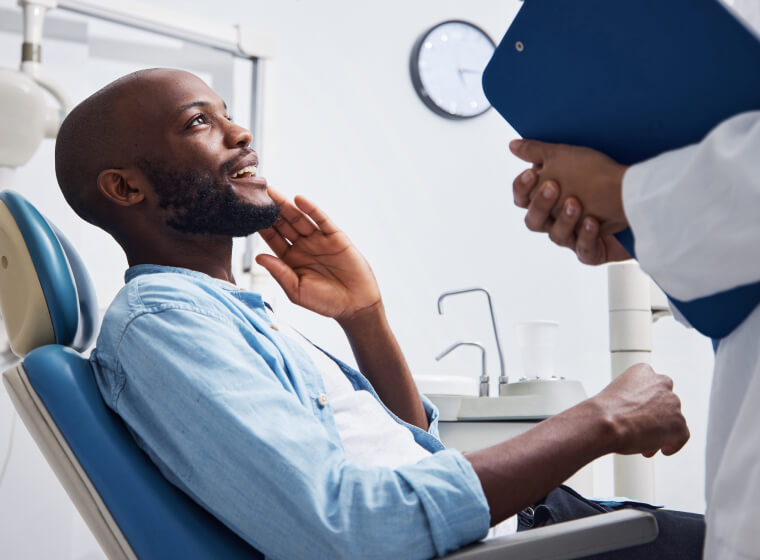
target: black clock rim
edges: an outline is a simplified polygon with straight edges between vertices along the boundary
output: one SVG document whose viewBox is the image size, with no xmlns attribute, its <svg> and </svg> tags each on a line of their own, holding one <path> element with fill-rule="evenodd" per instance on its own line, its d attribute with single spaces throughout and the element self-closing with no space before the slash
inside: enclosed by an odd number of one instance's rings
<svg viewBox="0 0 760 560">
<path fill-rule="evenodd" d="M 434 102 L 425 89 L 420 77 L 419 66 L 419 56 L 421 48 L 425 40 L 433 31 L 442 26 L 453 23 L 465 24 L 477 30 L 496 48 L 496 44 L 486 31 L 479 26 L 469 21 L 458 19 L 453 19 L 441 22 L 431 27 L 422 33 L 415 42 L 411 50 L 409 64 L 410 77 L 415 91 L 422 102 L 431 110 L 438 115 L 451 120 L 465 120 L 480 116 L 492 108 L 490 104 L 480 112 L 472 115 L 459 115 L 451 113 L 440 107 Z"/>
</svg>

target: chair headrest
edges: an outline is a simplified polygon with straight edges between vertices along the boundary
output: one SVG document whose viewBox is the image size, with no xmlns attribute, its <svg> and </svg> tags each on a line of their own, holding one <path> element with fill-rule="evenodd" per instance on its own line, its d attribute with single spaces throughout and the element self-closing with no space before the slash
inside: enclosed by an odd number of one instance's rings
<svg viewBox="0 0 760 560">
<path fill-rule="evenodd" d="M 88 347 L 94 337 L 98 320 L 97 301 L 92 283 L 80 258 L 71 244 L 59 230 L 45 219 L 30 202 L 16 192 L 7 190 L 0 192 L 0 305 L 12 351 L 21 358 L 36 347 L 54 343 L 68 346 L 80 351 Z"/>
</svg>

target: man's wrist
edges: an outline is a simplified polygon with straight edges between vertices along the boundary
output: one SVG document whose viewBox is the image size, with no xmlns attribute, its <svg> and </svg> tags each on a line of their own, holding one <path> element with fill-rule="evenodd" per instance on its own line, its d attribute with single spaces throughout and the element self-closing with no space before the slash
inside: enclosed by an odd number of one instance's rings
<svg viewBox="0 0 760 560">
<path fill-rule="evenodd" d="M 387 321 L 382 300 L 379 300 L 374 303 L 353 312 L 349 315 L 344 317 L 337 317 L 336 320 L 349 337 L 354 332 L 362 331 Z"/>
<path fill-rule="evenodd" d="M 620 435 L 620 430 L 608 408 L 601 403 L 597 397 L 592 397 L 577 405 L 568 411 L 579 415 L 582 419 L 577 422 L 577 427 L 585 431 L 593 443 L 590 450 L 593 459 L 615 452 L 619 445 Z"/>
</svg>

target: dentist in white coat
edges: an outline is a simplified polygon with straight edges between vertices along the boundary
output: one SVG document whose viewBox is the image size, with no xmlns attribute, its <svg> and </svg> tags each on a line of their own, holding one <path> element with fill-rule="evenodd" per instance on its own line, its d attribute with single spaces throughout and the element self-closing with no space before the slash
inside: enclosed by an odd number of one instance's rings
<svg viewBox="0 0 760 560">
<path fill-rule="evenodd" d="M 636 237 L 635 250 L 641 267 L 672 297 L 687 301 L 760 281 L 760 111 L 740 114 L 718 125 L 701 143 L 667 153 L 627 168 L 590 149 L 518 140 L 511 144 L 512 153 L 534 165 L 516 178 L 512 186 L 516 205 L 527 209 L 526 224 L 532 231 L 547 232 L 554 243 L 573 249 L 581 262 L 594 265 L 630 257 L 610 233 L 629 226 Z M 706 524 L 705 558 L 725 560 L 760 559 L 760 351 L 760 305 L 742 323 L 718 344 L 711 394 L 706 450 Z M 760 0 L 725 1 L 754 31 L 760 30 Z"/>
</svg>

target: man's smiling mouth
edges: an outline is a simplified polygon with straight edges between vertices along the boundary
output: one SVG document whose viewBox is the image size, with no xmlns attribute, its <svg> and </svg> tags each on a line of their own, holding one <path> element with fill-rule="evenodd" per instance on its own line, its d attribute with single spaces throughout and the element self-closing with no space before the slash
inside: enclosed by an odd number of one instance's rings
<svg viewBox="0 0 760 560">
<path fill-rule="evenodd" d="M 257 166 L 253 165 L 249 165 L 235 172 L 230 176 L 233 178 L 243 178 L 250 177 L 255 175 L 257 170 Z"/>
</svg>

